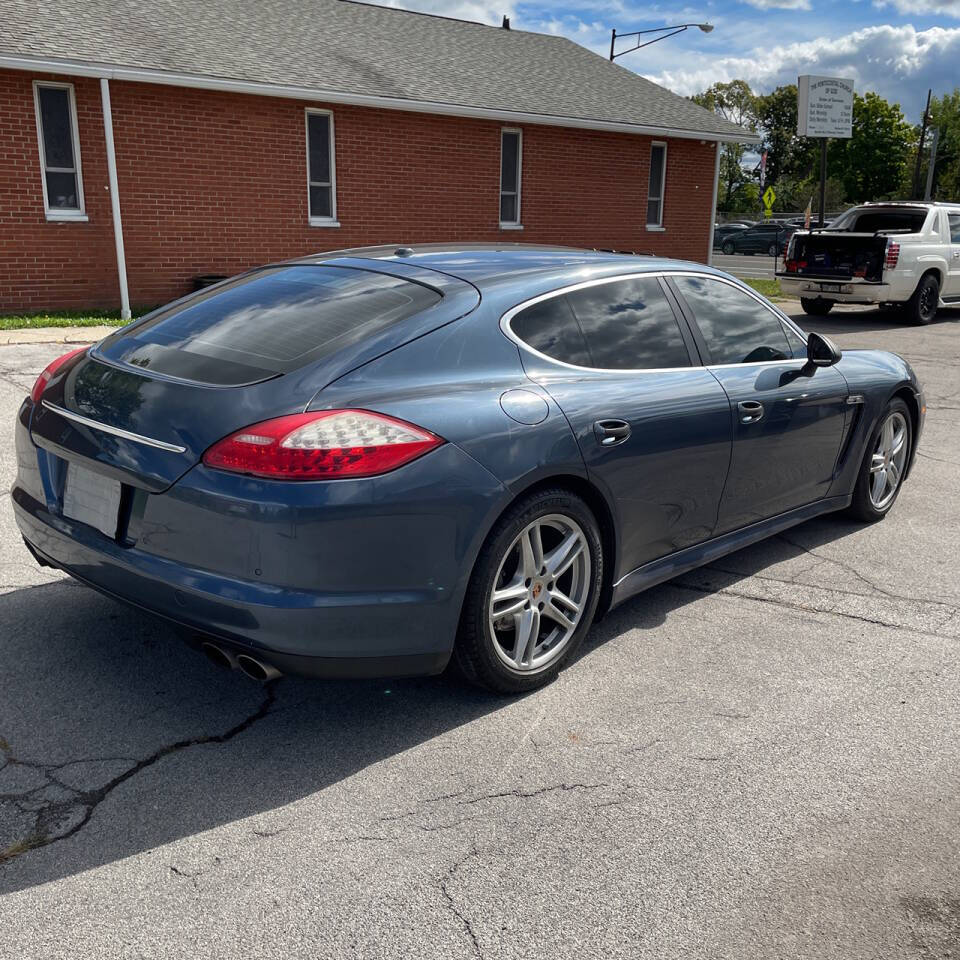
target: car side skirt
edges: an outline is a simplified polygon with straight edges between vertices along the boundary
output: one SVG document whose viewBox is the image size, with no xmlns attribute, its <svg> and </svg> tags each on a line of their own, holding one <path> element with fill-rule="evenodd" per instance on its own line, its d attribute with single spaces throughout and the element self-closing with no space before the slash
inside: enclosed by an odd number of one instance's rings
<svg viewBox="0 0 960 960">
<path fill-rule="evenodd" d="M 844 509 L 851 503 L 852 497 L 848 495 L 823 499 L 723 535 L 650 562 L 627 574 L 614 584 L 611 608 L 636 594 L 689 571 L 710 563 L 719 558 L 777 534 L 795 525 L 824 514 Z"/>
</svg>

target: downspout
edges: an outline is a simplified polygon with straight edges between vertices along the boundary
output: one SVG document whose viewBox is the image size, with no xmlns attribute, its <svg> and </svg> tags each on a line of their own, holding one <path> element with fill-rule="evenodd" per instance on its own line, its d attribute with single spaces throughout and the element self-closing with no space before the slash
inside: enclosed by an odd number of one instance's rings
<svg viewBox="0 0 960 960">
<path fill-rule="evenodd" d="M 716 154 L 711 206 L 710 211 L 710 225 L 708 241 L 708 249 L 707 264 L 712 266 L 713 254 L 713 244 L 714 224 L 716 221 L 716 210 L 718 195 L 718 189 L 720 169 L 721 149 L 721 144 L 715 141 L 715 150 Z"/>
<path fill-rule="evenodd" d="M 131 317 L 125 260 L 124 244 L 116 164 L 109 82 L 104 76 L 100 80 L 109 187 L 111 202 L 121 303 L 121 318 L 128 321 Z"/>
</svg>

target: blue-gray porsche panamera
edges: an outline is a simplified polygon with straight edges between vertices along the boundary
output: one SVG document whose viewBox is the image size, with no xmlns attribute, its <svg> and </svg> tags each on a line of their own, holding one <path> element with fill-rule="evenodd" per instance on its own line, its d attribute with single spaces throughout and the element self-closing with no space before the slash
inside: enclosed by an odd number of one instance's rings
<svg viewBox="0 0 960 960">
<path fill-rule="evenodd" d="M 890 510 L 913 462 L 926 408 L 911 366 L 896 355 L 872 350 L 840 351 L 817 333 L 807 336 L 774 306 L 735 279 L 698 264 L 558 248 L 434 246 L 353 250 L 265 266 L 160 308 L 102 341 L 51 363 L 20 408 L 16 430 L 18 473 L 11 496 L 20 530 L 34 556 L 115 597 L 162 616 L 201 637 L 210 656 L 263 679 L 285 672 L 326 676 L 410 675 L 440 672 L 452 657 L 469 678 L 501 692 L 524 691 L 548 681 L 570 659 L 598 614 L 647 587 L 817 515 L 846 508 L 862 520 L 879 520 Z"/>
</svg>

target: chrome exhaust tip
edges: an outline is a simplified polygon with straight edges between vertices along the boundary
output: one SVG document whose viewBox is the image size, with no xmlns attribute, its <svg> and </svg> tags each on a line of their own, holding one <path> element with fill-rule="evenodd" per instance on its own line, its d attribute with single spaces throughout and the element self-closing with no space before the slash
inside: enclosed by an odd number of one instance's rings
<svg viewBox="0 0 960 960">
<path fill-rule="evenodd" d="M 249 677 L 259 682 L 267 682 L 278 678 L 282 676 L 281 672 L 270 664 L 266 664 L 252 657 L 245 654 L 241 654 L 236 657 L 236 663 L 239 669 Z"/>
<path fill-rule="evenodd" d="M 210 662 L 219 667 L 231 670 L 239 668 L 238 659 L 232 653 L 217 645 L 209 642 L 202 642 L 201 647 L 202 651 Z"/>
</svg>

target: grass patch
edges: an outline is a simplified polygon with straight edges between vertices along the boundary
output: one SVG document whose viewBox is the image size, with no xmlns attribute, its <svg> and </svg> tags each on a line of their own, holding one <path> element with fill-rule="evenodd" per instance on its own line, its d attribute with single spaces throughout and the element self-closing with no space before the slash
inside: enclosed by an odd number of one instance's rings
<svg viewBox="0 0 960 960">
<path fill-rule="evenodd" d="M 28 329 L 32 328 L 85 327 L 106 325 L 121 326 L 128 322 L 121 319 L 119 310 L 79 310 L 77 311 L 61 311 L 45 313 L 0 316 L 0 330 Z M 143 315 L 147 309 L 133 310 L 133 318 Z"/>
<path fill-rule="evenodd" d="M 784 295 L 779 285 L 779 281 L 775 279 L 765 278 L 739 278 L 744 283 L 748 285 L 767 298 L 772 300 L 783 299 Z"/>
</svg>

